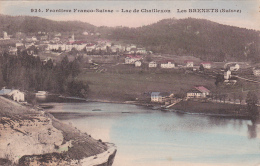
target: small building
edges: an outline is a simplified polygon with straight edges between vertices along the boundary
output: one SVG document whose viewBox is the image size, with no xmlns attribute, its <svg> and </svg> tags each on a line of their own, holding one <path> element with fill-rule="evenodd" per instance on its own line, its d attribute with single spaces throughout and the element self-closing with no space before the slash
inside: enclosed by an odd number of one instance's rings
<svg viewBox="0 0 260 166">
<path fill-rule="evenodd" d="M 186 65 L 186 67 L 193 67 L 194 66 L 194 62 L 190 60 L 186 60 L 188 61 L 185 61 Z"/>
<path fill-rule="evenodd" d="M 86 31 L 85 31 L 81 34 L 86 35 L 90 34 Z"/>
<path fill-rule="evenodd" d="M 4 88 L 0 90 L 0 96 L 7 95 L 7 94 L 11 93 L 12 89 L 6 89 L 4 86 Z"/>
<path fill-rule="evenodd" d="M 211 69 L 212 65 L 212 63 L 210 62 L 202 62 L 201 65 L 206 69 Z"/>
<path fill-rule="evenodd" d="M 13 90 L 7 95 L 10 96 L 14 101 L 21 102 L 25 101 L 25 94 L 19 90 Z"/>
<path fill-rule="evenodd" d="M 142 59 L 142 57 L 134 55 L 127 55 L 127 57 L 125 59 L 125 64 L 133 64 L 137 61 Z"/>
<path fill-rule="evenodd" d="M 17 42 L 15 45 L 16 47 L 23 46 L 25 45 L 21 42 Z"/>
<path fill-rule="evenodd" d="M 139 54 L 147 54 L 147 52 L 145 48 L 137 48 L 136 53 Z"/>
<path fill-rule="evenodd" d="M 207 97 L 210 93 L 210 91 L 206 88 L 203 86 L 197 86 L 187 92 L 187 98 L 203 98 Z"/>
<path fill-rule="evenodd" d="M 253 74 L 256 76 L 260 76 L 260 67 L 257 67 L 253 68 Z"/>
<path fill-rule="evenodd" d="M 165 102 L 167 98 L 171 97 L 174 95 L 172 93 L 164 92 L 152 92 L 151 95 L 151 102 L 162 103 L 164 103 Z"/>
<path fill-rule="evenodd" d="M 162 61 L 160 66 L 162 67 L 160 68 L 175 68 L 175 65 L 173 60 L 165 60 L 167 61 Z"/>
<path fill-rule="evenodd" d="M 224 79 L 227 80 L 231 78 L 231 71 L 230 70 L 226 70 L 224 73 Z"/>
<path fill-rule="evenodd" d="M 240 67 L 240 65 L 239 64 L 235 64 L 235 65 L 230 66 L 230 71 L 238 71 Z"/>
<path fill-rule="evenodd" d="M 157 67 L 157 63 L 155 61 L 151 61 L 150 63 L 149 61 L 148 67 L 151 68 L 156 68 Z"/>
<path fill-rule="evenodd" d="M 90 43 L 86 45 L 86 51 L 89 52 L 90 52 L 96 48 L 96 46 L 97 45 Z"/>
<path fill-rule="evenodd" d="M 135 67 L 140 67 L 142 64 L 143 63 L 139 60 L 138 60 L 136 61 L 135 62 Z"/>
<path fill-rule="evenodd" d="M 17 47 L 10 47 L 9 50 L 9 54 L 12 55 L 17 55 L 17 49 L 18 51 Z"/>
</svg>

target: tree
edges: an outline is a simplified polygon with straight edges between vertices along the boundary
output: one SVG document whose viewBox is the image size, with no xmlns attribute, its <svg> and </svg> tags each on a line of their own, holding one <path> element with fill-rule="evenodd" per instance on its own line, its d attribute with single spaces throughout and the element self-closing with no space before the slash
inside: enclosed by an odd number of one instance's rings
<svg viewBox="0 0 260 166">
<path fill-rule="evenodd" d="M 238 98 L 240 102 L 240 106 L 241 105 L 243 98 L 243 93 L 241 91 L 238 95 Z"/>
<path fill-rule="evenodd" d="M 88 96 L 89 88 L 88 84 L 82 81 L 76 81 L 74 80 L 68 83 L 68 90 L 67 88 L 69 95 L 79 97 L 86 98 Z"/>
<path fill-rule="evenodd" d="M 220 74 L 217 74 L 215 82 L 215 85 L 218 86 L 220 84 L 218 83 L 223 83 L 224 81 L 224 76 Z"/>
<path fill-rule="evenodd" d="M 258 109 L 257 106 L 258 100 L 257 96 L 254 92 L 250 91 L 249 91 L 246 97 L 247 108 L 252 119 L 256 119 L 259 115 Z"/>
<path fill-rule="evenodd" d="M 238 94 L 236 93 L 232 93 L 233 101 L 234 105 L 235 104 L 238 97 Z"/>
<path fill-rule="evenodd" d="M 199 68 L 200 71 L 204 71 L 204 66 L 201 64 Z"/>
</svg>

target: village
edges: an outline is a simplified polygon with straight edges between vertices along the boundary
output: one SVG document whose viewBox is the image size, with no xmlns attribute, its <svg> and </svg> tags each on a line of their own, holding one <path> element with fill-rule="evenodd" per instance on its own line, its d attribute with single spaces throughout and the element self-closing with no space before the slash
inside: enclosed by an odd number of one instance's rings
<svg viewBox="0 0 260 166">
<path fill-rule="evenodd" d="M 113 73 L 118 72 L 122 74 L 127 73 L 176 73 L 203 76 L 214 80 L 216 85 L 220 83 L 224 86 L 229 87 L 235 86 L 239 80 L 256 84 L 260 84 L 260 67 L 256 64 L 252 65 L 246 62 L 214 62 L 206 61 L 190 56 L 165 55 L 153 52 L 143 47 L 132 44 L 126 44 L 116 43 L 100 38 L 100 33 L 92 33 L 85 31 L 81 35 L 92 39 L 91 41 L 83 40 L 77 40 L 73 32 L 64 36 L 60 33 L 55 33 L 51 34 L 44 32 L 39 32 L 33 35 L 26 35 L 18 31 L 15 36 L 11 36 L 4 32 L 1 38 L 1 43 L 12 43 L 10 44 L 3 44 L 1 47 L 2 56 L 5 52 L 10 56 L 18 56 L 20 52 L 26 50 L 28 55 L 41 58 L 43 65 L 50 61 L 54 64 L 60 61 L 62 57 L 67 56 L 70 61 L 81 55 L 84 60 L 84 72 L 101 73 Z M 135 101 L 144 101 L 147 103 L 160 104 L 163 108 L 168 108 L 181 101 L 191 100 L 200 101 L 209 101 L 238 104 L 245 104 L 245 94 L 233 94 L 229 92 L 216 92 L 216 88 L 213 90 L 199 82 L 193 82 L 189 89 L 185 89 L 180 92 L 176 92 L 176 89 L 171 91 L 163 91 L 151 90 L 135 97 Z M 26 93 L 14 88 L 9 88 L 2 87 L 0 95 L 4 95 L 18 102 L 26 102 Z M 46 96 L 49 92 L 42 90 L 34 93 L 36 97 Z M 241 87 L 243 92 L 243 86 L 239 86 Z"/>
</svg>

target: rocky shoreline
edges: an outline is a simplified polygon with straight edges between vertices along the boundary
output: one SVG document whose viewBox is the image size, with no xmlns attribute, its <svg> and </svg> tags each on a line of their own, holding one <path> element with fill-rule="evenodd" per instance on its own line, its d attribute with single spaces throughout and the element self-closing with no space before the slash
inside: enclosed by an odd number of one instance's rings
<svg viewBox="0 0 260 166">
<path fill-rule="evenodd" d="M 79 165 L 111 166 L 117 151 L 115 145 L 91 138 L 87 133 L 83 133 L 71 125 L 65 124 L 54 118 L 54 116 L 44 111 L 40 111 L 27 106 L 23 106 L 15 102 L 2 97 L 0 97 L 0 165 L 42 165 L 46 166 L 53 165 Z"/>
</svg>

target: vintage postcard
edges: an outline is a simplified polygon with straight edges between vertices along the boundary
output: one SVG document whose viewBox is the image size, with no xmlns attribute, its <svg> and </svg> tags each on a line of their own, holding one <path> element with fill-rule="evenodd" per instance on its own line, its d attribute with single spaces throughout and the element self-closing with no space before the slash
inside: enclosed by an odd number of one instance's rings
<svg viewBox="0 0 260 166">
<path fill-rule="evenodd" d="M 29 1 L 0 1 L 0 165 L 7 166 L 57 166 L 73 165 L 79 166 L 260 166 L 260 116 L 260 0 L 230 0 L 226 1 L 216 0 L 128 1 Z"/>
</svg>

